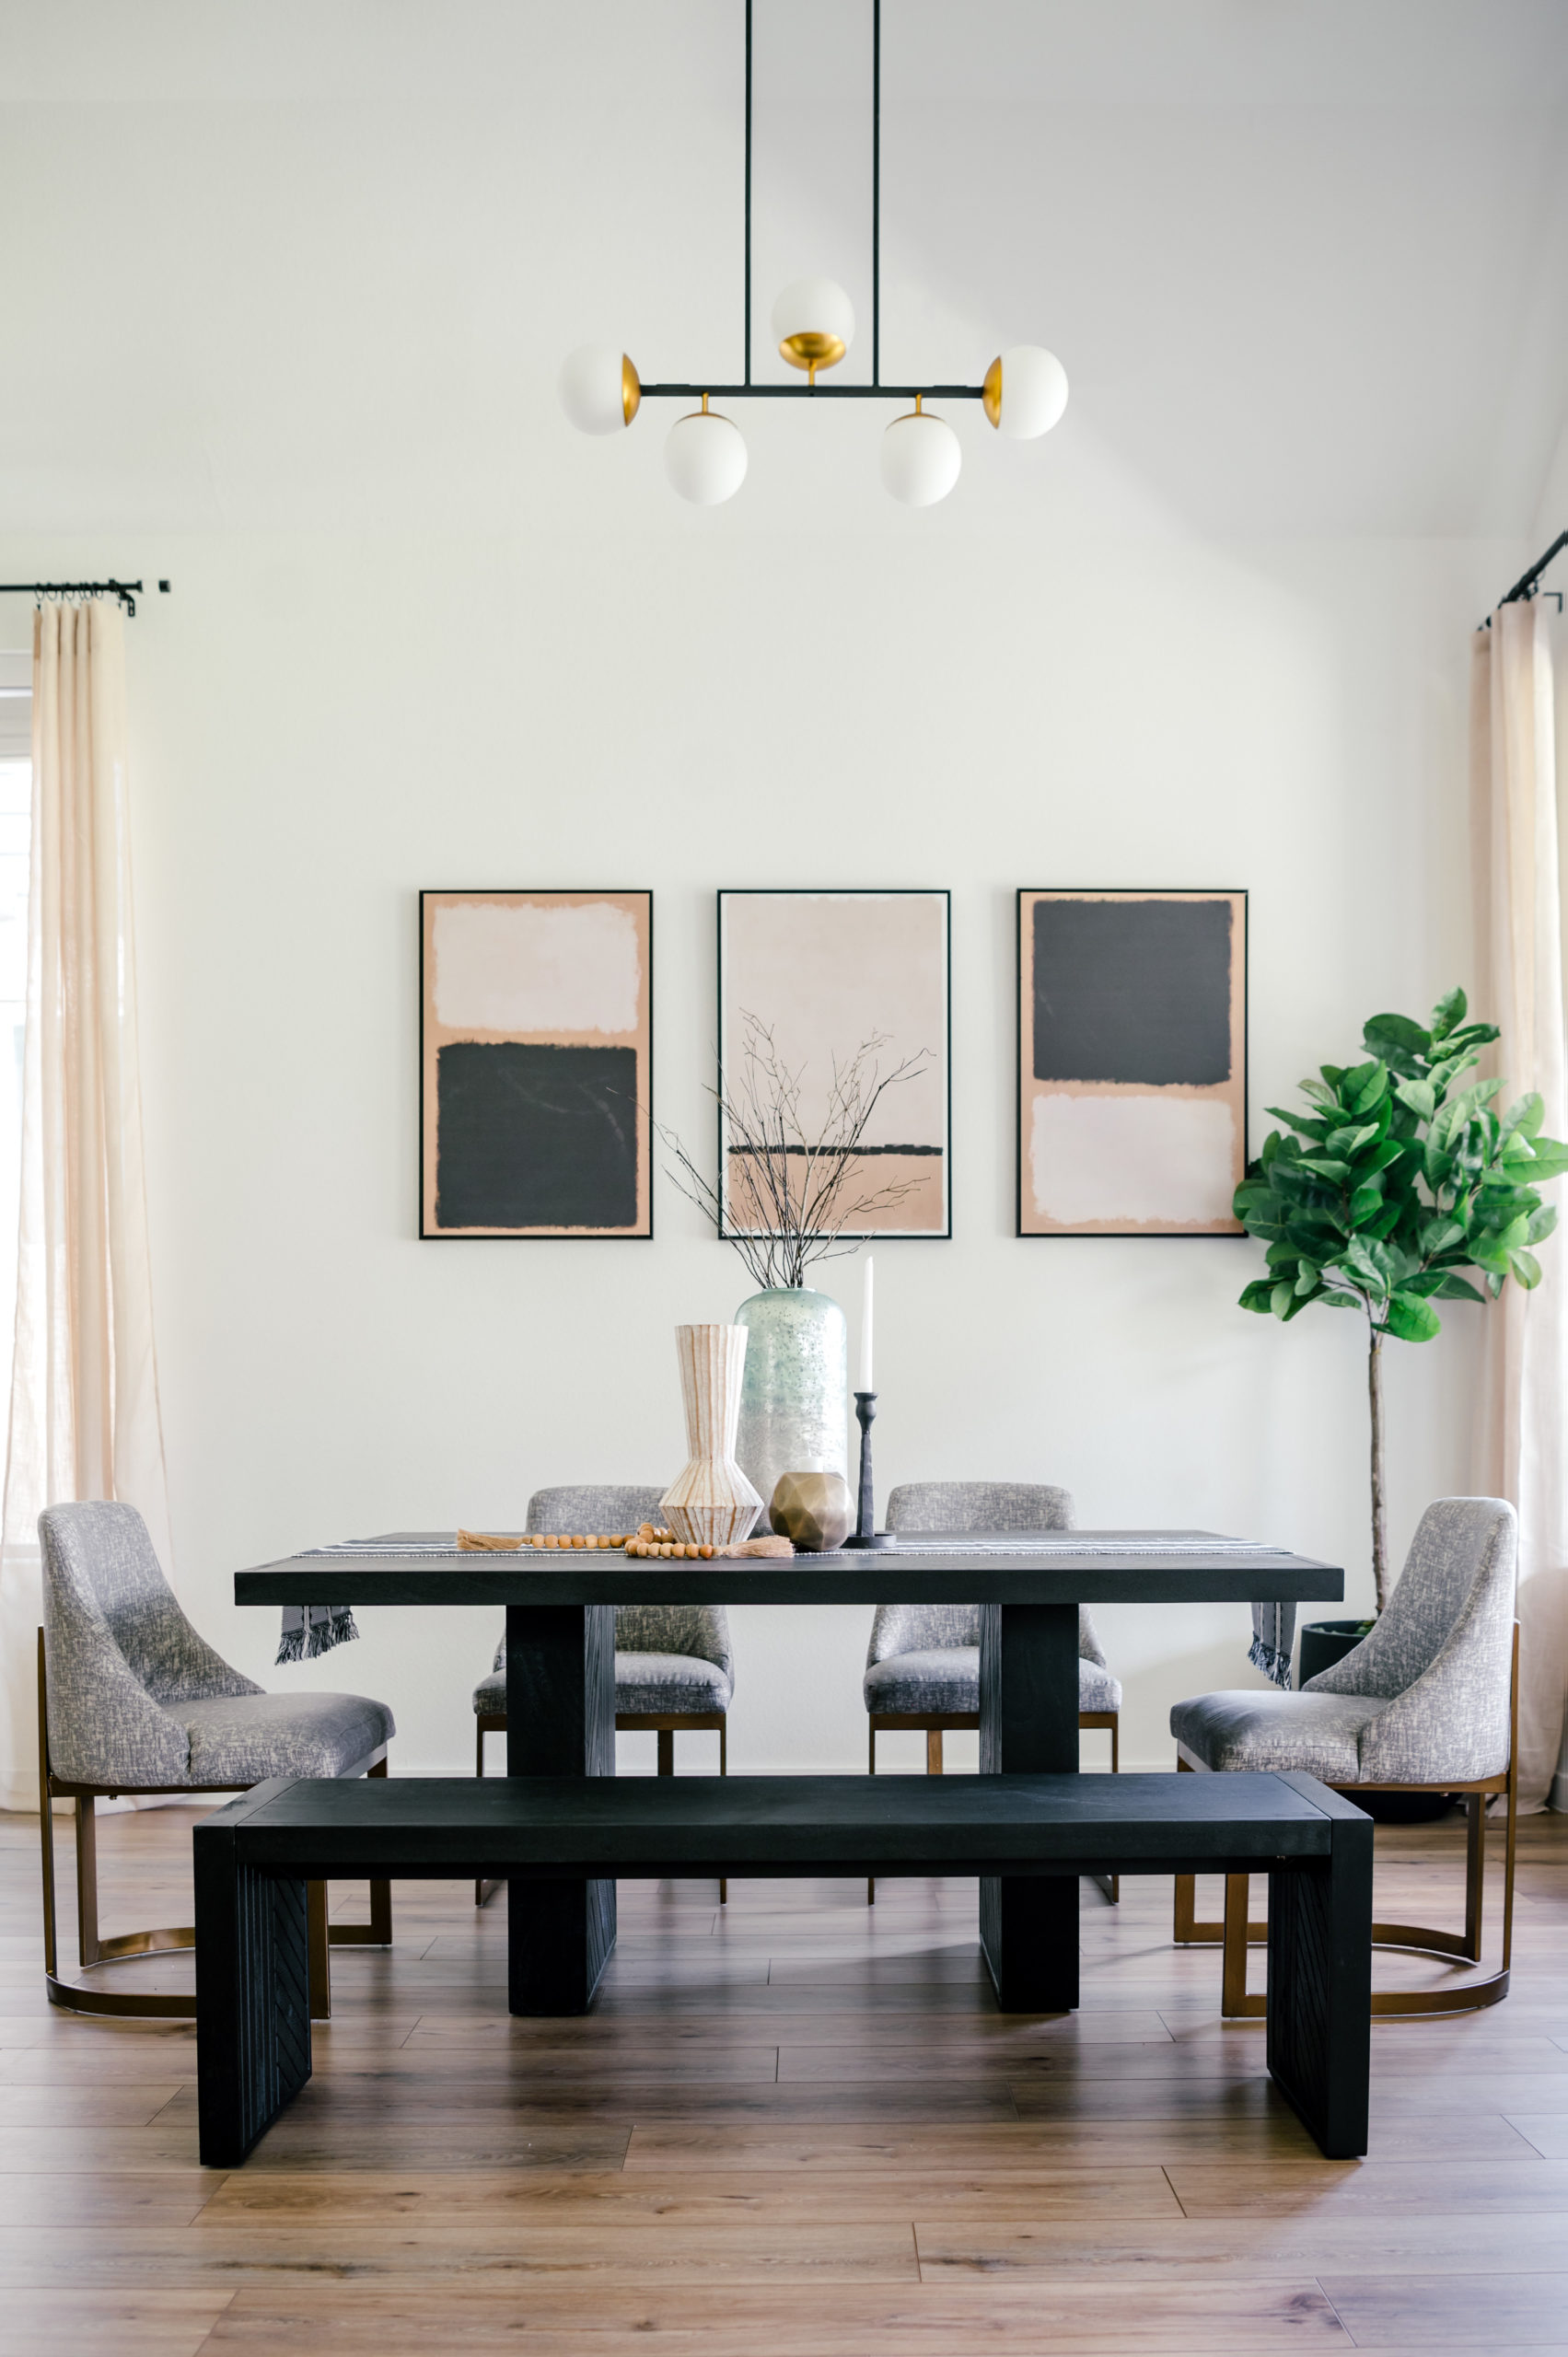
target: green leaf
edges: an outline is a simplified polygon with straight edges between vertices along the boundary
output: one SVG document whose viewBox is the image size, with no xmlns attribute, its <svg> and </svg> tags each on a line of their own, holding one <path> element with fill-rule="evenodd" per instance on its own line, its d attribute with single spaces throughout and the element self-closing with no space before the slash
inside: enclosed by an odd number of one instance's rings
<svg viewBox="0 0 1568 2357">
<path fill-rule="evenodd" d="M 1439 1213 L 1428 1219 L 1421 1228 L 1420 1244 L 1423 1256 L 1430 1257 L 1447 1250 L 1463 1239 L 1465 1231 L 1462 1224 L 1445 1213 Z"/>
<path fill-rule="evenodd" d="M 1436 1298 L 1446 1299 L 1464 1299 L 1484 1304 L 1487 1296 L 1467 1280 L 1451 1271 L 1445 1271 L 1438 1285 L 1434 1289 Z"/>
<path fill-rule="evenodd" d="M 1341 1182 L 1349 1176 L 1349 1164 L 1330 1155 L 1315 1155 L 1299 1156 L 1299 1167 L 1324 1178 Z"/>
<path fill-rule="evenodd" d="M 1568 1170 L 1568 1145 L 1559 1141 L 1538 1137 L 1534 1142 L 1534 1155 L 1527 1166 L 1531 1184 L 1545 1184 Z"/>
<path fill-rule="evenodd" d="M 1556 1205 L 1542 1205 L 1531 1214 L 1527 1229 L 1526 1243 L 1531 1247 L 1544 1239 L 1555 1230 L 1559 1214 Z"/>
<path fill-rule="evenodd" d="M 1381 1189 L 1376 1185 L 1365 1184 L 1356 1188 L 1352 1194 L 1349 1205 L 1349 1214 L 1353 1226 L 1359 1227 L 1374 1220 L 1384 1208 L 1384 1201 Z"/>
<path fill-rule="evenodd" d="M 1273 1314 L 1283 1320 L 1288 1320 L 1295 1312 L 1296 1305 L 1294 1286 L 1286 1283 L 1280 1283 L 1272 1288 L 1271 1305 Z"/>
<path fill-rule="evenodd" d="M 1355 1089 L 1352 1099 L 1353 1109 L 1357 1114 L 1364 1114 L 1386 1097 L 1388 1090 L 1388 1066 L 1380 1059 L 1374 1066 L 1370 1076 Z"/>
<path fill-rule="evenodd" d="M 1330 1124 L 1322 1119 L 1306 1117 L 1278 1107 L 1265 1107 L 1265 1110 L 1271 1117 L 1283 1121 L 1303 1135 L 1318 1142 L 1325 1141 Z"/>
<path fill-rule="evenodd" d="M 1325 1291 L 1317 1297 L 1321 1306 L 1338 1308 L 1362 1309 L 1363 1305 L 1359 1297 L 1352 1293 L 1341 1291 Z"/>
<path fill-rule="evenodd" d="M 1248 1283 L 1238 1300 L 1238 1306 L 1245 1309 L 1265 1315 L 1271 1312 L 1273 1286 L 1267 1280 L 1258 1280 Z"/>
<path fill-rule="evenodd" d="M 1435 1095 L 1431 1083 L 1425 1080 L 1401 1079 L 1396 1086 L 1395 1093 L 1399 1100 L 1418 1115 L 1421 1120 L 1432 1121 L 1435 1111 Z"/>
<path fill-rule="evenodd" d="M 1396 1291 L 1389 1298 L 1387 1321 L 1388 1329 L 1400 1340 L 1414 1342 L 1431 1341 L 1441 1331 L 1441 1319 L 1429 1302 L 1405 1291 Z"/>
<path fill-rule="evenodd" d="M 1304 1260 L 1300 1265 L 1295 1287 L 1296 1295 L 1304 1298 L 1308 1297 L 1317 1290 L 1319 1281 L 1319 1270 L 1312 1263 Z"/>
<path fill-rule="evenodd" d="M 1512 1271 L 1519 1283 L 1527 1290 L 1532 1290 L 1541 1283 L 1542 1272 L 1539 1262 L 1531 1252 L 1522 1248 L 1514 1250 L 1510 1256 Z"/>
<path fill-rule="evenodd" d="M 1352 1158 L 1378 1133 L 1378 1123 L 1374 1122 L 1353 1126 L 1342 1126 L 1331 1131 L 1325 1142 L 1330 1153 Z"/>
<path fill-rule="evenodd" d="M 1544 1097 L 1538 1092 L 1532 1092 L 1517 1099 L 1504 1117 L 1503 1129 L 1505 1137 L 1516 1133 L 1533 1140 L 1539 1131 L 1545 1115 Z"/>
<path fill-rule="evenodd" d="M 1391 1070 L 1408 1077 L 1419 1077 L 1421 1066 L 1428 1055 L 1432 1042 L 1430 1034 L 1411 1019 L 1395 1014 L 1376 1015 L 1365 1026 L 1364 1043 L 1372 1055 L 1388 1065 Z"/>
<path fill-rule="evenodd" d="M 1463 989 L 1457 986 L 1443 996 L 1433 1010 L 1431 1034 L 1434 1042 L 1446 1038 L 1464 1018 L 1468 1011 L 1468 1002 Z"/>
</svg>

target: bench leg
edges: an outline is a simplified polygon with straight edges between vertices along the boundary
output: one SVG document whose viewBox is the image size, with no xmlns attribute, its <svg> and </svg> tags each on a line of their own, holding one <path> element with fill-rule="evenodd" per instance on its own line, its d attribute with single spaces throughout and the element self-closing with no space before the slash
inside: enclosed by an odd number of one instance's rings
<svg viewBox="0 0 1568 2357">
<path fill-rule="evenodd" d="M 1364 1820 L 1335 1820 L 1330 1859 L 1270 1874 L 1267 2057 L 1270 2073 L 1329 2159 L 1360 2157 L 1367 2151 L 1370 2045 L 1373 1826 Z M 1246 1945 L 1237 1944 L 1244 1967 Z"/>
<path fill-rule="evenodd" d="M 261 1875 L 237 1864 L 232 1829 L 198 1828 L 194 1838 L 198 2066 L 199 2154 L 203 2167 L 238 2165 L 311 2073 L 310 2012 L 307 1886 L 303 1880 Z"/>
</svg>

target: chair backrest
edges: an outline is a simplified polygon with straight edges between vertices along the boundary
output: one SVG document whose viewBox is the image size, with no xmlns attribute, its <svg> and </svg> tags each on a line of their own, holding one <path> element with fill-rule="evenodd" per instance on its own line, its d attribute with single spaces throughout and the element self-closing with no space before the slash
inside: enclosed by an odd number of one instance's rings
<svg viewBox="0 0 1568 2357">
<path fill-rule="evenodd" d="M 899 1484 L 890 1493 L 887 1512 L 887 1528 L 895 1533 L 1065 1529 L 1074 1527 L 1074 1500 L 1064 1489 L 1044 1484 L 931 1481 Z M 980 1644 L 980 1608 L 949 1606 L 880 1606 L 876 1610 L 867 1664 L 905 1653 Z M 1105 1658 L 1087 1607 L 1079 1607 L 1079 1655 L 1104 1666 Z"/>
<path fill-rule="evenodd" d="M 1463 1639 L 1507 1693 L 1516 1588 L 1516 1518 L 1507 1501 L 1458 1496 L 1436 1501 L 1424 1511 L 1388 1605 L 1361 1644 L 1331 1667 L 1308 1680 L 1303 1689 L 1391 1700 L 1402 1694 L 1427 1672 L 1452 1640 Z"/>
<path fill-rule="evenodd" d="M 186 1729 L 163 1708 L 184 1701 L 259 1693 L 261 1689 L 223 1660 L 189 1623 L 168 1584 L 139 1512 L 125 1503 L 97 1501 L 52 1505 L 40 1515 L 52 1763 L 66 1780 L 87 1782 L 153 1783 L 181 1779 L 190 1747 Z"/>
<path fill-rule="evenodd" d="M 534 1534 L 609 1535 L 634 1531 L 643 1521 L 658 1522 L 663 1486 L 589 1484 L 547 1488 L 532 1494 L 528 1508 L 528 1529 Z M 726 1611 L 723 1606 L 629 1606 L 617 1608 L 616 1646 L 619 1651 L 689 1655 L 712 1661 L 733 1676 L 733 1661 Z"/>
</svg>

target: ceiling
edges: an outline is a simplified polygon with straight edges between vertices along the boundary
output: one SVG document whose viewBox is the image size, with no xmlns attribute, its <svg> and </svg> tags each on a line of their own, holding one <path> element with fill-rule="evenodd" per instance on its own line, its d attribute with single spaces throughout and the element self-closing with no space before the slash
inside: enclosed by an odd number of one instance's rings
<svg viewBox="0 0 1568 2357">
<path fill-rule="evenodd" d="M 608 449 L 570 435 L 553 399 L 560 356 L 587 338 L 623 341 L 646 377 L 739 373 L 742 0 L 0 0 L 0 521 L 17 533 L 189 530 L 667 528 L 656 420 Z M 1009 471 L 972 413 L 958 421 L 974 462 L 970 520 L 1264 537 L 1527 533 L 1568 406 L 1568 0 L 884 0 L 882 373 L 974 380 L 1001 344 L 1040 340 L 1065 361 L 1074 396 L 1062 428 Z M 869 0 L 757 0 L 756 361 L 765 374 L 771 295 L 785 278 L 819 267 L 845 280 L 863 324 L 844 374 L 869 374 Z M 859 403 L 811 412 L 755 403 L 744 417 L 754 469 L 737 509 L 784 530 L 816 528 L 828 510 L 810 486 L 843 484 L 852 523 L 882 516 Z"/>
</svg>

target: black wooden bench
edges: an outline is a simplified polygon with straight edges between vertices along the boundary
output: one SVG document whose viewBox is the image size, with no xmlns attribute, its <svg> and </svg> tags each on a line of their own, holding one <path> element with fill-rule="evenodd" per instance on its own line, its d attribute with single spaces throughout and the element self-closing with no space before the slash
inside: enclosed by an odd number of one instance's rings
<svg viewBox="0 0 1568 2357">
<path fill-rule="evenodd" d="M 1315 1779 L 1298 1774 L 1001 1775 L 948 1777 L 508 1778 L 504 1780 L 270 1781 L 212 1815 L 194 1830 L 200 2148 L 204 2165 L 237 2165 L 311 2073 L 305 1890 L 313 1879 L 502 1877 L 520 1886 L 513 1904 L 548 1918 L 552 1890 L 625 1877 L 953 1875 L 1000 1876 L 1267 1872 L 1270 1876 L 1267 2058 L 1271 2073 L 1329 2157 L 1356 2157 L 1367 2149 L 1373 1822 Z"/>
</svg>

